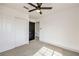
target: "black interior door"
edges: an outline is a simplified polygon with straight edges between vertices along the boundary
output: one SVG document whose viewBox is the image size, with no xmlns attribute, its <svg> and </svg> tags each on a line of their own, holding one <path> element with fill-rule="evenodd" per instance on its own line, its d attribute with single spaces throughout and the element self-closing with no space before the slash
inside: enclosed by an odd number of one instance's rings
<svg viewBox="0 0 79 59">
<path fill-rule="evenodd" d="M 35 23 L 33 22 L 29 22 L 29 41 L 35 39 Z"/>
</svg>

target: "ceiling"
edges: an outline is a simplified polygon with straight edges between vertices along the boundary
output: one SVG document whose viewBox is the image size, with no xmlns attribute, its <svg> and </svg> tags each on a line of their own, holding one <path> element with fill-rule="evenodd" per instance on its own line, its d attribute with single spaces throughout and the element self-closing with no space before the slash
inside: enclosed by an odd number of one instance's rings
<svg viewBox="0 0 79 59">
<path fill-rule="evenodd" d="M 40 10 L 44 13 L 41 15 L 37 12 L 36 11 L 30 12 L 27 14 L 29 14 L 29 18 L 36 19 L 38 19 L 42 17 L 47 16 L 52 13 L 58 12 L 58 11 L 66 9 L 71 7 L 78 6 L 79 8 L 79 4 L 77 3 L 73 4 L 75 3 L 44 3 L 43 2 L 42 7 L 53 7 L 53 9 L 49 10 Z M 25 6 L 29 8 L 29 10 L 34 9 L 35 8 L 26 3 L 9 3 L 3 4 L 1 3 L 0 5 L 4 5 L 8 6 L 12 8 L 15 8 L 26 13 L 28 12 L 25 11 L 29 11 L 26 9 L 22 7 Z M 35 2 L 34 4 L 36 5 Z"/>
<path fill-rule="evenodd" d="M 77 4 L 69 3 L 70 4 L 66 3 L 44 3 L 43 2 L 42 7 L 53 7 L 53 9 L 49 10 L 41 10 L 43 14 L 41 16 L 38 12 L 34 11 L 29 13 L 30 16 L 29 17 L 34 19 L 38 19 L 42 17 L 47 16 L 52 13 L 53 13 L 64 10 L 65 9 L 72 7 L 79 6 L 79 4 L 75 3 Z M 30 9 L 30 10 L 35 8 L 27 4 L 24 5 Z M 35 2 L 34 5 L 36 5 Z"/>
</svg>

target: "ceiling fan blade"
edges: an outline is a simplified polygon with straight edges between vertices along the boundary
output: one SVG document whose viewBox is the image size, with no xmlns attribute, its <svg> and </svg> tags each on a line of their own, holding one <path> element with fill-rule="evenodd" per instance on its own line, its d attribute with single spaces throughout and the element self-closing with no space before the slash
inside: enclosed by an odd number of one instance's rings
<svg viewBox="0 0 79 59">
<path fill-rule="evenodd" d="M 38 3 L 36 4 L 40 7 L 42 4 L 43 3 Z"/>
<path fill-rule="evenodd" d="M 36 10 L 38 9 L 33 9 L 31 10 L 28 11 L 31 12 Z"/>
<path fill-rule="evenodd" d="M 42 7 L 39 9 L 52 9 L 52 7 Z"/>
<path fill-rule="evenodd" d="M 24 7 L 24 8 L 29 10 L 29 8 L 25 6 Z"/>
<path fill-rule="evenodd" d="M 34 5 L 35 4 L 29 3 L 28 4 L 30 5 L 36 8 L 38 7 Z"/>
</svg>

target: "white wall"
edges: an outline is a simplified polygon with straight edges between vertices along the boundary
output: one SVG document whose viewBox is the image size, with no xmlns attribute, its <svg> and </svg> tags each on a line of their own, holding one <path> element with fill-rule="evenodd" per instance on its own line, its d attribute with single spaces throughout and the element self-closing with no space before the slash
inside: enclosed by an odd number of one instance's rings
<svg viewBox="0 0 79 59">
<path fill-rule="evenodd" d="M 30 43 L 29 42 L 29 21 L 28 14 L 25 14 L 16 9 L 10 8 L 11 7 L 7 7 L 4 5 L 0 5 L 0 52 L 2 52 L 13 48 L 26 44 Z"/>
<path fill-rule="evenodd" d="M 29 21 L 32 22 L 36 22 L 36 19 L 29 18 Z"/>
<path fill-rule="evenodd" d="M 63 10 L 62 8 L 62 11 L 58 12 L 53 13 L 55 14 L 52 13 L 46 17 L 41 18 L 40 21 L 40 41 L 47 42 L 47 43 L 55 45 L 63 48 L 72 50 L 73 51 L 79 52 L 79 7 L 73 7 L 71 8 Z"/>
</svg>

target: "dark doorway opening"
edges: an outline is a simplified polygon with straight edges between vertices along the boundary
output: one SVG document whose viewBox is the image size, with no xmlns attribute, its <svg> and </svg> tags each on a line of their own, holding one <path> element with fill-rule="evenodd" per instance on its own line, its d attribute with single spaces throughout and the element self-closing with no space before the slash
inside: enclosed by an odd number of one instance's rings
<svg viewBox="0 0 79 59">
<path fill-rule="evenodd" d="M 36 39 L 35 38 L 35 23 L 33 22 L 29 22 L 29 41 Z"/>
</svg>

